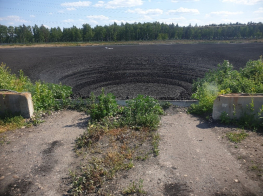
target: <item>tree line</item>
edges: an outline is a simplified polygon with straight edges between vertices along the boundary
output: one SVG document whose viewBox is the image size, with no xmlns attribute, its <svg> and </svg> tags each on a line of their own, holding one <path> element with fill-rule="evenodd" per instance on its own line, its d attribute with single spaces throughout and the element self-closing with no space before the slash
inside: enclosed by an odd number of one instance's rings
<svg viewBox="0 0 263 196">
<path fill-rule="evenodd" d="M 156 22 L 150 23 L 132 23 L 134 24 L 124 23 L 118 24 L 114 22 L 114 23 L 110 25 L 100 26 L 98 25 L 92 28 L 89 24 L 83 24 L 81 29 L 73 25 L 71 28 L 65 28 L 61 29 L 60 27 L 48 28 L 43 25 L 39 26 L 37 25 L 31 26 L 21 25 L 16 27 L 10 26 L 0 25 L 0 43 L 37 43 L 60 42 L 79 42 L 102 41 L 124 41 L 147 40 L 189 39 L 198 40 L 217 40 L 240 39 L 263 38 L 263 23 L 255 23 L 251 22 L 246 24 L 237 23 L 231 24 L 209 25 L 203 26 L 191 25 L 182 27 L 177 25 Z"/>
</svg>

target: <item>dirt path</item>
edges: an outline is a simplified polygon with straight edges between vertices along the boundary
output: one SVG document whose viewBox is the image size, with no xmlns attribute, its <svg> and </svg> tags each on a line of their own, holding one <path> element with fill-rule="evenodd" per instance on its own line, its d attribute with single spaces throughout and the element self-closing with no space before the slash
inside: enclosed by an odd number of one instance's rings
<svg viewBox="0 0 263 196">
<path fill-rule="evenodd" d="M 219 138 L 211 130 L 207 123 L 200 124 L 200 122 L 197 118 L 185 113 L 180 113 L 174 116 L 165 116 L 162 120 L 163 125 L 160 132 L 162 138 L 160 156 L 160 165 L 177 168 L 173 173 L 183 182 L 187 184 L 192 193 L 196 195 L 214 195 L 218 194 L 233 195 L 263 195 L 263 191 L 258 182 L 250 180 L 248 176 L 240 168 L 240 166 L 237 161 L 228 151 L 225 145 L 219 142 Z"/>
<path fill-rule="evenodd" d="M 165 195 L 196 195 L 200 196 L 225 195 L 263 195 L 263 186 L 261 181 L 251 180 L 243 170 L 235 157 L 231 155 L 224 143 L 220 142 L 220 138 L 212 130 L 207 123 L 201 123 L 197 118 L 183 112 L 179 112 L 175 114 L 162 117 L 162 124 L 159 130 L 161 138 L 159 147 L 160 151 L 160 155 L 156 157 L 151 157 L 145 161 L 138 162 L 132 170 L 124 171 L 118 175 L 114 180 L 106 182 L 102 187 L 107 187 L 112 190 L 113 195 L 117 195 L 132 182 L 137 182 L 143 178 L 143 189 L 150 195 L 158 196 Z M 22 129 L 7 133 L 7 139 L 11 142 L 0 147 L 0 195 L 65 195 L 70 185 L 66 184 L 69 170 L 74 168 L 79 162 L 73 151 L 74 143 L 74 139 L 84 131 L 87 125 L 87 118 L 84 114 L 73 111 L 63 111 L 47 118 L 46 122 L 37 127 Z"/>
<path fill-rule="evenodd" d="M 69 171 L 70 168 L 74 168 L 75 158 L 75 154 L 73 150 L 74 146 L 74 140 L 86 129 L 87 123 L 86 114 L 73 111 L 63 111 L 48 117 L 45 122 L 36 127 L 22 129 L 7 133 L 7 140 L 11 143 L 1 146 L 0 147 L 0 160 L 1 158 L 0 167 L 0 195 L 62 195 L 67 192 L 68 188 L 63 187 L 63 179 L 68 177 Z"/>
</svg>

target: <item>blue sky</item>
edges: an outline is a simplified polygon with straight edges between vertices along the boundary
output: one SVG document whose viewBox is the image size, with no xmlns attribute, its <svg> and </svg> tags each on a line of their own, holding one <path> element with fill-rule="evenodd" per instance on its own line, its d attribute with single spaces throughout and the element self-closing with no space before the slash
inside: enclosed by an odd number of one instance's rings
<svg viewBox="0 0 263 196">
<path fill-rule="evenodd" d="M 0 24 L 8 26 L 18 26 L 23 24 L 32 26 L 36 24 L 40 26 L 42 24 L 49 28 L 52 27 L 71 27 L 74 25 L 80 28 L 84 23 L 88 23 L 93 27 L 97 25 L 108 25 L 114 22 L 120 23 L 149 22 L 159 21 L 159 22 L 179 24 L 181 26 L 196 25 L 201 25 L 227 23 L 236 23 L 234 22 L 246 23 L 251 21 L 256 22 L 263 22 L 263 0 L 105 0 L 101 1 L 95 0 L 85 1 L 69 0 L 0 0 Z"/>
</svg>

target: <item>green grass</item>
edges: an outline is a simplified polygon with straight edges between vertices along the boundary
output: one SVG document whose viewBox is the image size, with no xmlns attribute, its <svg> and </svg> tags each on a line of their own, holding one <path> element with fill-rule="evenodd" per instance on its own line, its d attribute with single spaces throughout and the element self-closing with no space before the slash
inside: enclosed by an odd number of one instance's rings
<svg viewBox="0 0 263 196">
<path fill-rule="evenodd" d="M 248 134 L 243 131 L 241 133 L 231 132 L 227 133 L 226 136 L 231 142 L 238 143 L 245 139 L 245 138 L 249 136 L 249 134 Z"/>
<path fill-rule="evenodd" d="M 14 130 L 18 128 L 20 128 L 27 125 L 27 124 L 22 116 L 15 116 L 8 114 L 7 115 L 0 117 L 0 133 L 10 130 Z"/>
</svg>

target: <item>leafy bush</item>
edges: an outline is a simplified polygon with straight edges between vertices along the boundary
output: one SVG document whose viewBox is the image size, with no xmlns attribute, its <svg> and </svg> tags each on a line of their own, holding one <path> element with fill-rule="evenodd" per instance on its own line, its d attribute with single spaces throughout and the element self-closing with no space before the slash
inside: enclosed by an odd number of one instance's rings
<svg viewBox="0 0 263 196">
<path fill-rule="evenodd" d="M 143 95 L 138 95 L 136 98 L 127 102 L 127 107 L 124 108 L 124 115 L 123 120 L 126 125 L 135 126 L 139 126 L 153 128 L 157 128 L 158 125 L 161 118 L 158 116 L 163 114 L 163 110 L 158 101 L 153 98 L 148 96 L 144 97 Z"/>
<path fill-rule="evenodd" d="M 63 106 L 64 102 L 65 104 L 65 99 L 69 97 L 72 93 L 72 91 L 71 87 L 60 84 L 51 84 L 38 81 L 33 84 L 28 77 L 24 76 L 24 74 L 22 70 L 20 70 L 18 78 L 15 74 L 12 74 L 10 69 L 4 64 L 2 63 L 0 67 L 0 89 L 15 90 L 13 91 L 22 92 L 30 92 L 32 96 L 32 99 L 34 104 L 34 108 L 36 111 L 41 110 L 49 110 L 58 109 Z M 62 103 L 58 103 L 55 99 L 62 99 L 63 101 Z"/>
<path fill-rule="evenodd" d="M 1 62 L 0 71 L 0 89 L 5 89 L 17 91 L 17 92 L 28 91 L 28 89 L 32 84 L 28 78 L 24 76 L 23 71 L 21 71 L 19 72 L 19 76 L 18 78 L 15 74 L 11 74 L 11 70 L 7 67 L 6 68 L 6 64 L 2 63 Z"/>
<path fill-rule="evenodd" d="M 30 90 L 32 94 L 32 98 L 34 105 L 34 109 L 37 110 L 48 110 L 52 109 L 56 110 L 61 108 L 62 107 L 64 103 L 66 98 L 70 96 L 72 93 L 71 87 L 66 86 L 59 84 L 53 84 L 45 83 L 37 80 Z M 60 103 L 55 99 L 62 99 L 62 103 Z"/>
<path fill-rule="evenodd" d="M 102 93 L 98 96 L 98 103 L 93 103 L 91 106 L 90 113 L 92 120 L 98 121 L 103 118 L 107 116 L 113 116 L 117 114 L 118 110 L 118 106 L 114 95 L 110 93 L 109 93 L 106 95 L 105 96 L 104 89 L 102 89 Z"/>
<path fill-rule="evenodd" d="M 213 103 L 216 98 L 219 94 L 234 93 L 263 93 L 263 63 L 262 56 L 259 60 L 255 61 L 250 61 L 247 63 L 245 68 L 238 70 L 233 70 L 233 66 L 228 61 L 224 61 L 223 64 L 219 64 L 217 69 L 213 71 L 209 71 L 204 78 L 199 79 L 193 83 L 193 91 L 192 98 L 200 100 L 198 105 L 193 105 L 189 108 L 189 112 L 197 114 L 211 113 L 212 111 Z"/>
</svg>

